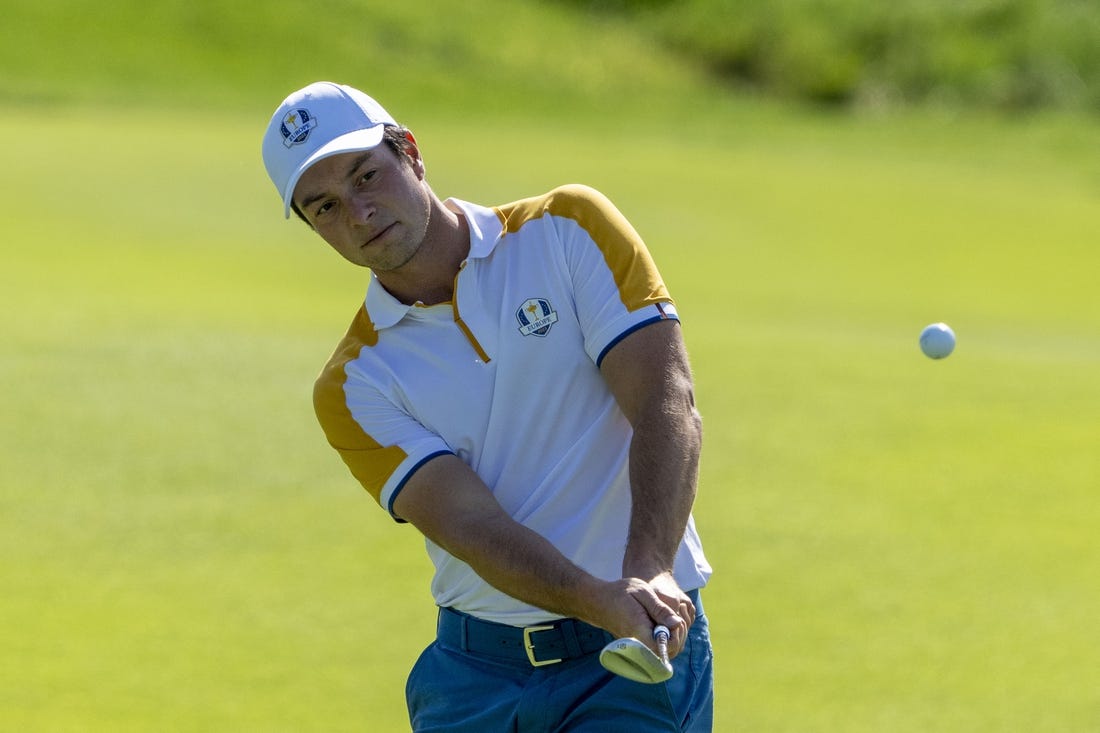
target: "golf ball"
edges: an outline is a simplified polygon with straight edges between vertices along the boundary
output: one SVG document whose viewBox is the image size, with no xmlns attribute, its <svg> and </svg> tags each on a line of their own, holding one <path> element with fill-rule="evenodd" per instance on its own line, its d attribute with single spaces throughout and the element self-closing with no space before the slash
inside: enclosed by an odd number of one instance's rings
<svg viewBox="0 0 1100 733">
<path fill-rule="evenodd" d="M 954 349 L 956 341 L 955 335 L 951 328 L 944 323 L 935 323 L 927 326 L 921 332 L 919 341 L 922 352 L 927 356 L 933 359 L 942 359 L 951 354 Z"/>
</svg>

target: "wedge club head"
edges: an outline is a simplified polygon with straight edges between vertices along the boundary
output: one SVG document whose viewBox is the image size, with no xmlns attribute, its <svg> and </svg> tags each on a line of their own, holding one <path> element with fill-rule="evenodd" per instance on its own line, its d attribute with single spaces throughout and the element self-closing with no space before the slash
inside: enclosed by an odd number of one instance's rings
<svg viewBox="0 0 1100 733">
<path fill-rule="evenodd" d="M 606 645 L 601 652 L 599 659 L 604 668 L 618 675 L 641 683 L 654 684 L 666 681 L 672 677 L 673 670 L 667 655 L 668 627 L 658 626 L 654 630 L 654 637 L 657 641 L 660 654 L 655 654 L 646 644 L 635 638 L 624 638 L 615 640 Z"/>
</svg>

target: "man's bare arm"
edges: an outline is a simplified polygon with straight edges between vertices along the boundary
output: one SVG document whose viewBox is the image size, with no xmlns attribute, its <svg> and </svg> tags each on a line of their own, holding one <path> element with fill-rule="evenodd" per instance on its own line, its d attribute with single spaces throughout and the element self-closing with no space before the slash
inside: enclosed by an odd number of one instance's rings
<svg viewBox="0 0 1100 733">
<path fill-rule="evenodd" d="M 636 577 L 655 584 L 665 598 L 691 625 L 696 610 L 672 578 L 674 560 L 685 530 L 695 498 L 702 438 L 701 418 L 695 406 L 692 376 L 679 324 L 675 321 L 663 321 L 643 327 L 626 337 L 604 357 L 601 370 L 622 410 L 634 429 L 630 453 L 630 471 L 632 507 L 627 547 L 623 565 L 623 577 Z M 678 649 L 683 637 L 674 639 Z"/>
<path fill-rule="evenodd" d="M 571 562 L 545 538 L 509 517 L 479 477 L 457 457 L 446 455 L 431 460 L 414 473 L 394 502 L 394 511 L 446 551 L 466 563 L 488 583 L 511 596 L 555 614 L 579 618 L 619 636 L 646 636 L 657 617 L 667 624 L 675 619 L 675 609 L 667 605 L 650 585 L 635 578 L 609 582 L 594 577 Z"/>
</svg>

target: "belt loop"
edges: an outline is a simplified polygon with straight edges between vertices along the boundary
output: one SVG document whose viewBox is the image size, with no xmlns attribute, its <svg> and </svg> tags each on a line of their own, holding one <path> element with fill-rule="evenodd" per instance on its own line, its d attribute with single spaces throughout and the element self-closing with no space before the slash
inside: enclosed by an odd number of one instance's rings
<svg viewBox="0 0 1100 733">
<path fill-rule="evenodd" d="M 471 618 L 464 614 L 459 616 L 460 624 L 460 647 L 463 652 L 468 652 L 469 650 L 468 637 L 469 639 L 468 630 L 468 625 Z"/>
<path fill-rule="evenodd" d="M 582 649 L 576 632 L 576 628 L 574 623 L 571 619 L 567 619 L 560 625 L 560 629 L 568 658 L 582 657 L 584 653 Z"/>
</svg>

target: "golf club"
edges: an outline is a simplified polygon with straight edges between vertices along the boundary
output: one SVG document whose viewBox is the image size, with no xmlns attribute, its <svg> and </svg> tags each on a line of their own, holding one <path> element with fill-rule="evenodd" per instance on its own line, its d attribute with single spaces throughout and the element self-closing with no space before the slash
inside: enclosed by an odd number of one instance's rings
<svg viewBox="0 0 1100 733">
<path fill-rule="evenodd" d="M 600 654 L 600 662 L 605 669 L 623 677 L 639 682 L 649 684 L 664 682 L 672 677 L 673 669 L 668 658 L 667 646 L 670 630 L 661 624 L 654 628 L 653 635 L 658 647 L 659 655 L 654 653 L 646 644 L 634 637 L 614 640 L 603 648 Z"/>
</svg>

